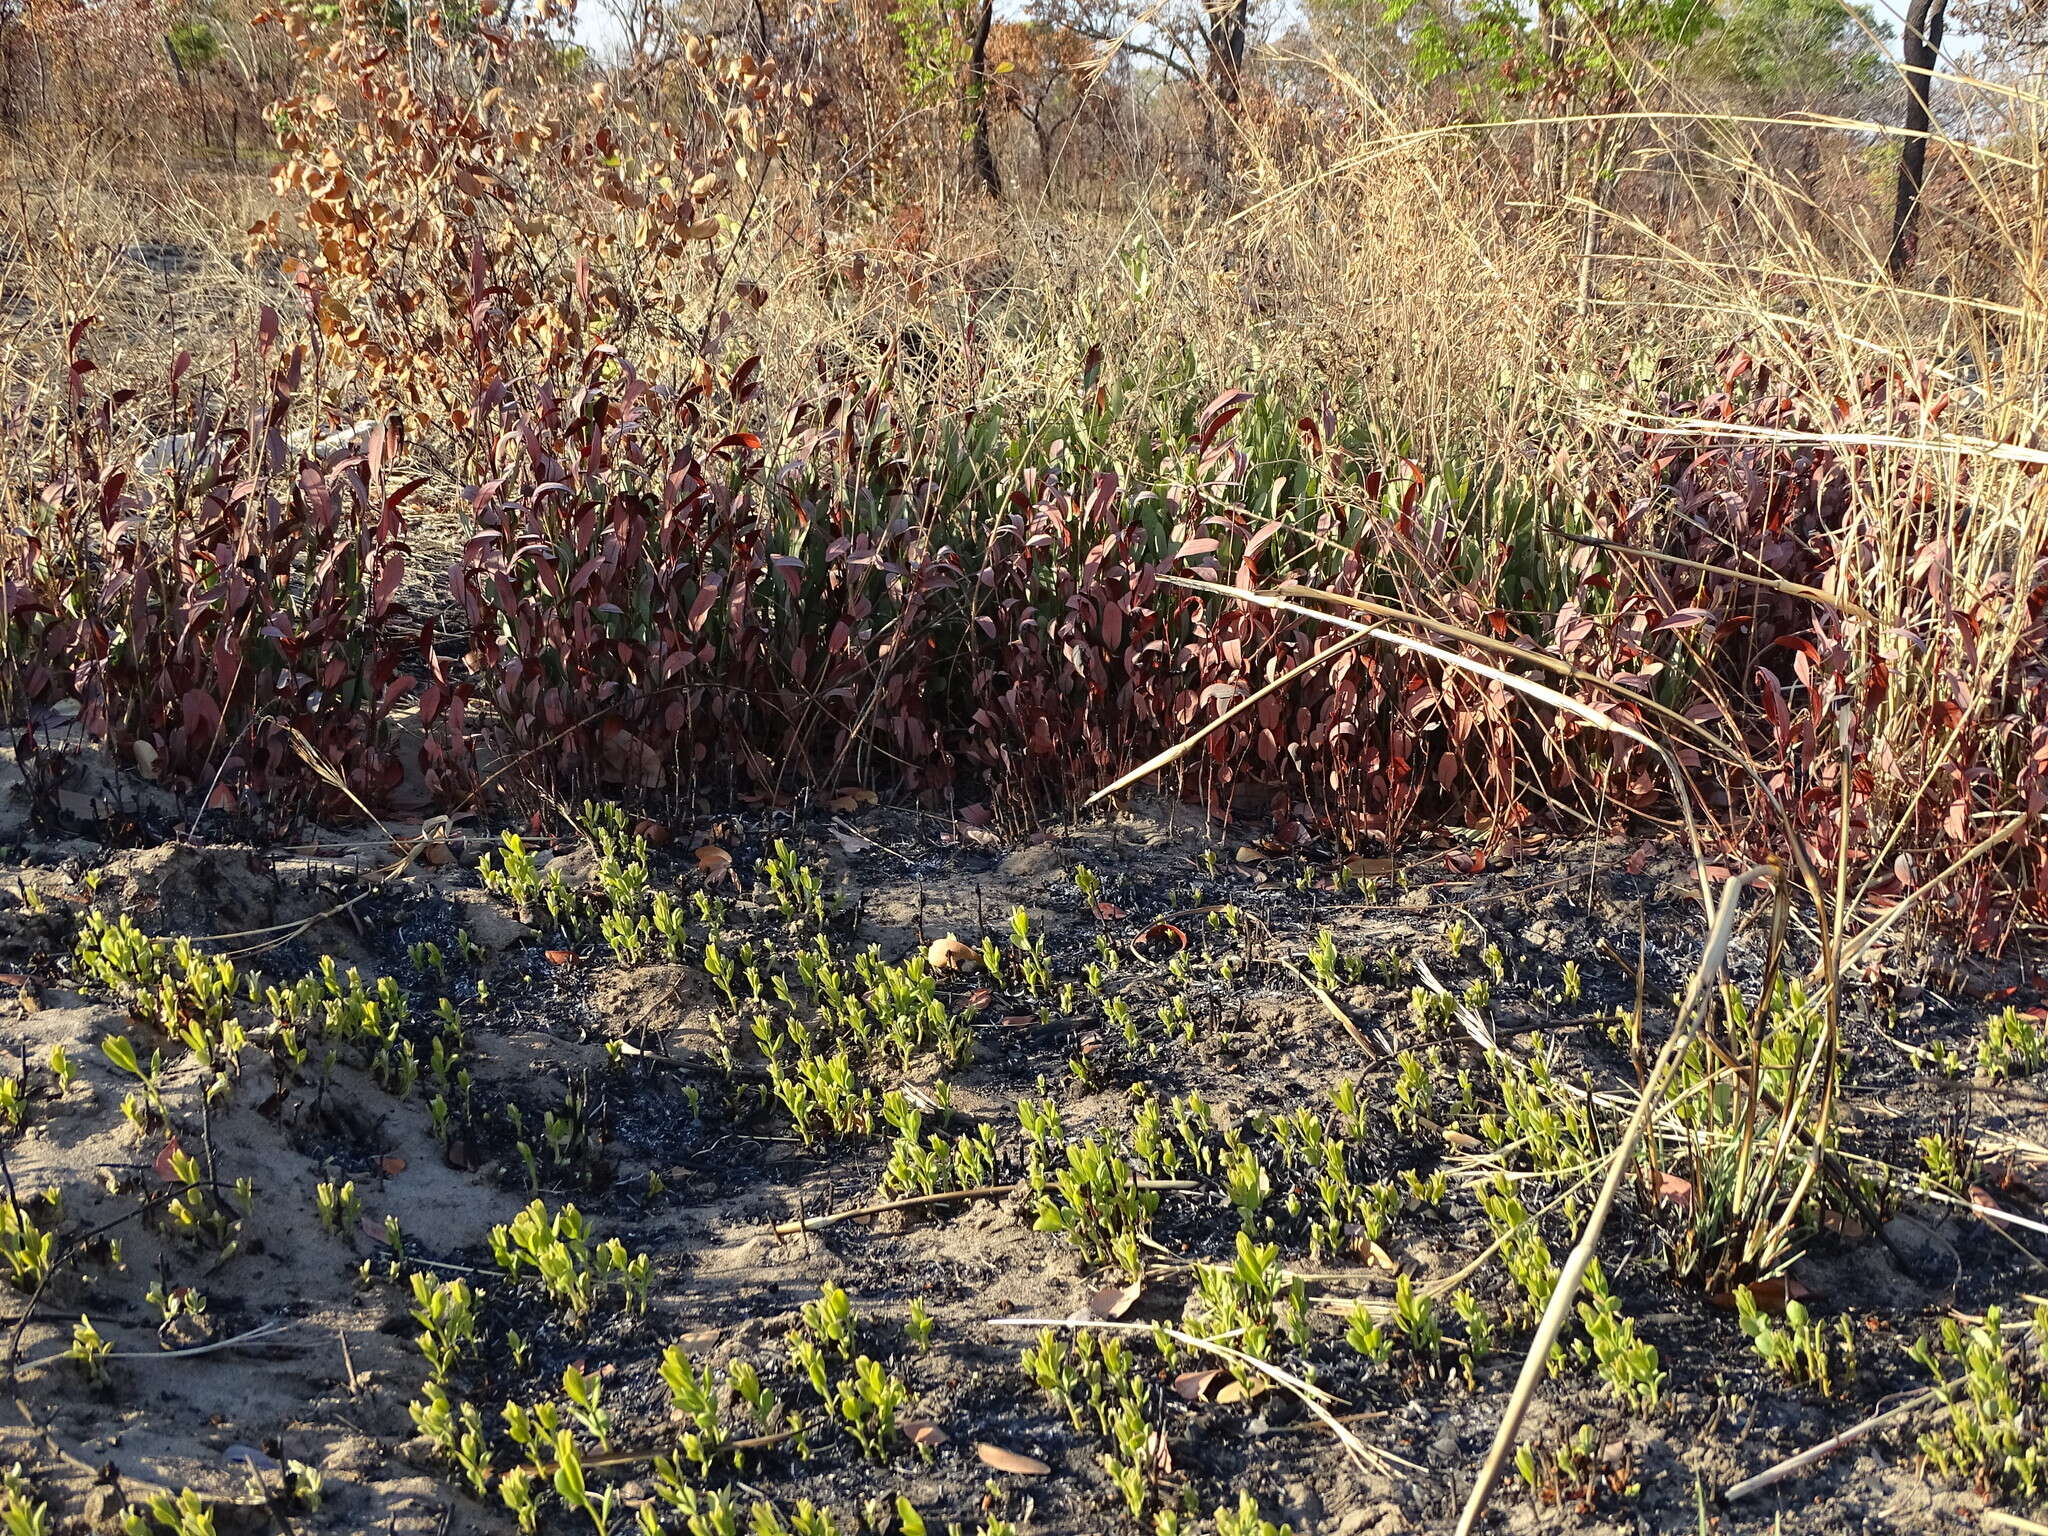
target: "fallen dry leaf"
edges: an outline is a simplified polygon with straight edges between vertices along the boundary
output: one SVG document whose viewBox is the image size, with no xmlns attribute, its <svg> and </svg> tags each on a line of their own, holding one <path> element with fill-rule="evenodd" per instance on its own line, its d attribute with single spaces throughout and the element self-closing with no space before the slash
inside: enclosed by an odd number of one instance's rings
<svg viewBox="0 0 2048 1536">
<path fill-rule="evenodd" d="M 1394 858 L 1357 855 L 1344 861 L 1343 867 L 1348 874 L 1357 878 L 1376 878 L 1395 874 L 1399 866 Z"/>
<path fill-rule="evenodd" d="M 552 964 L 559 967 L 567 967 L 573 965 L 577 958 L 573 951 L 558 949 L 544 950 L 544 957 Z"/>
<path fill-rule="evenodd" d="M 1144 930 L 1137 941 L 1140 946 L 1148 946 L 1159 941 L 1171 941 L 1181 950 L 1188 948 L 1189 941 L 1185 932 L 1173 924 L 1163 921 L 1156 921 Z"/>
<path fill-rule="evenodd" d="M 705 844 L 695 849 L 695 858 L 699 873 L 708 880 L 715 880 L 731 871 L 732 857 L 725 849 L 714 844 Z"/>
<path fill-rule="evenodd" d="M 827 806 L 834 812 L 846 813 L 878 803 L 878 796 L 874 790 L 863 787 L 850 787 L 836 792 L 828 799 Z"/>
<path fill-rule="evenodd" d="M 1235 861 L 1241 864 L 1247 864 L 1261 862 L 1275 855 L 1254 845 L 1242 845 L 1235 851 Z"/>
<path fill-rule="evenodd" d="M 176 1137 L 172 1137 L 159 1152 L 154 1160 L 153 1167 L 159 1178 L 168 1182 L 175 1179 L 172 1163 L 172 1159 L 181 1149 L 180 1144 Z"/>
<path fill-rule="evenodd" d="M 1175 1393 L 1190 1402 L 1199 1402 L 1206 1396 L 1210 1389 L 1223 1373 L 1220 1369 L 1212 1368 L 1203 1370 L 1182 1372 L 1175 1376 L 1172 1386 Z"/>
<path fill-rule="evenodd" d="M 932 941 L 927 950 L 927 959 L 933 970 L 943 973 L 970 971 L 979 967 L 980 959 L 977 951 L 950 933 L 942 938 Z"/>
<path fill-rule="evenodd" d="M 1259 1393 L 1258 1387 L 1248 1387 L 1243 1383 L 1233 1379 L 1223 1383 L 1216 1393 L 1214 1400 L 1220 1404 L 1232 1404 L 1250 1401 Z"/>
<path fill-rule="evenodd" d="M 1813 1294 L 1806 1285 L 1789 1276 L 1780 1276 L 1713 1293 L 1708 1298 L 1711 1305 L 1724 1310 L 1736 1310 L 1736 1290 L 1748 1290 L 1761 1311 L 1775 1315 L 1783 1313 L 1788 1300 L 1805 1300 Z"/>
<path fill-rule="evenodd" d="M 1107 901 L 1098 901 L 1094 906 L 1094 915 L 1101 921 L 1114 921 L 1119 920 L 1126 916 L 1125 910 Z"/>
<path fill-rule="evenodd" d="M 1148 1435 L 1146 1445 L 1146 1459 L 1151 1477 L 1156 1480 L 1163 1480 L 1172 1476 L 1173 1464 L 1169 1443 L 1164 1431 L 1154 1429 Z"/>
<path fill-rule="evenodd" d="M 920 1420 L 905 1420 L 899 1422 L 899 1427 L 913 1443 L 921 1447 L 934 1448 L 942 1447 L 950 1442 L 950 1437 L 933 1422 Z"/>
<path fill-rule="evenodd" d="M 396 1155 L 387 1155 L 378 1159 L 377 1165 L 381 1173 L 389 1178 L 405 1171 L 408 1165 L 404 1157 Z"/>
<path fill-rule="evenodd" d="M 672 833 L 666 825 L 655 820 L 643 818 L 635 822 L 632 829 L 634 834 L 642 838 L 651 846 L 662 846 L 671 841 Z"/>
<path fill-rule="evenodd" d="M 983 1464 L 997 1471 L 1025 1476 L 1040 1476 L 1051 1472 L 1049 1465 L 1033 1457 L 987 1442 L 976 1442 L 976 1454 Z"/>
<path fill-rule="evenodd" d="M 1654 1180 L 1653 1191 L 1655 1198 L 1680 1210 L 1690 1210 L 1694 1202 L 1694 1188 L 1691 1181 L 1668 1171 L 1660 1171 Z"/>
<path fill-rule="evenodd" d="M 1093 1292 L 1089 1298 L 1088 1309 L 1091 1315 L 1099 1319 L 1110 1320 L 1121 1319 L 1142 1295 L 1142 1282 L 1134 1282 L 1126 1286 L 1106 1285 Z"/>
</svg>

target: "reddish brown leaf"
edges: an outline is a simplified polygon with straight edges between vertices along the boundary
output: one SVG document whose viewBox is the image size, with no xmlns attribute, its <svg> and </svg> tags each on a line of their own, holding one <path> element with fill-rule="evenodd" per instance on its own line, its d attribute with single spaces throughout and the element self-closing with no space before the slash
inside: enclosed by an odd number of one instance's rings
<svg viewBox="0 0 2048 1536">
<path fill-rule="evenodd" d="M 1694 1189 L 1691 1181 L 1668 1171 L 1659 1171 L 1653 1182 L 1653 1194 L 1655 1199 L 1681 1210 L 1690 1210 L 1694 1202 Z"/>
<path fill-rule="evenodd" d="M 987 1442 L 976 1442 L 976 1454 L 983 1464 L 999 1472 L 1025 1476 L 1041 1476 L 1051 1472 L 1049 1465 L 1033 1457 Z"/>
<path fill-rule="evenodd" d="M 1735 1290 L 1748 1290 L 1761 1311 L 1775 1315 L 1782 1314 L 1788 1300 L 1805 1300 L 1813 1293 L 1802 1283 L 1788 1275 L 1754 1282 L 1729 1290 L 1712 1293 L 1708 1298 L 1711 1305 L 1726 1310 L 1736 1310 Z"/>
</svg>

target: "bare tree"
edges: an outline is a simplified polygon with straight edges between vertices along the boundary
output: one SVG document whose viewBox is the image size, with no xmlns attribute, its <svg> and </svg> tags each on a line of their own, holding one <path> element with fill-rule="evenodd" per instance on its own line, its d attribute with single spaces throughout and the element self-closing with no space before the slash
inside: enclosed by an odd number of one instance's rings
<svg viewBox="0 0 2048 1536">
<path fill-rule="evenodd" d="M 993 18 L 993 0 L 983 0 L 978 22 L 971 42 L 967 84 L 970 158 L 978 179 L 990 198 L 1000 200 L 1002 195 L 1001 181 L 990 138 L 990 97 L 987 53 Z"/>
<path fill-rule="evenodd" d="M 1208 47 L 1208 80 L 1218 99 L 1227 105 L 1236 105 L 1241 97 L 1243 68 L 1249 28 L 1249 0 L 1204 0 Z"/>
<path fill-rule="evenodd" d="M 1902 72 L 1909 92 L 1903 119 L 1904 138 L 1901 151 L 1890 246 L 1887 257 L 1887 270 L 1894 279 L 1902 276 L 1911 261 L 1915 244 L 1915 228 L 1924 186 L 1931 119 L 1930 101 L 1933 72 L 1937 64 L 1945 24 L 1947 0 L 1910 0 L 1905 18 L 1902 42 Z"/>
</svg>

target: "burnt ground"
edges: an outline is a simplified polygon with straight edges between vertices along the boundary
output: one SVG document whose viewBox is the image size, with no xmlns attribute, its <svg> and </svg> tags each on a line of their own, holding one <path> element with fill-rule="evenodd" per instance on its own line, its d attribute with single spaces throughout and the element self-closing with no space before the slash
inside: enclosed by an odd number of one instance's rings
<svg viewBox="0 0 2048 1536">
<path fill-rule="evenodd" d="M 839 1528 L 900 1528 L 907 1499 L 932 1527 L 1123 1533 L 1156 1528 L 1161 1508 L 1206 1519 L 1244 1492 L 1299 1533 L 1448 1529 L 1496 1423 L 1530 1332 L 1475 1190 L 1504 1175 L 1555 1256 L 1588 1203 L 1585 1167 L 1490 1135 L 1530 1061 L 1549 1074 L 1536 1099 L 1596 1150 L 1612 1142 L 1644 1054 L 1655 1052 L 1706 931 L 1689 859 L 1640 838 L 1529 841 L 1513 857 L 1437 845 L 1354 866 L 1262 846 L 1167 803 L 1067 821 L 1019 841 L 859 794 L 800 812 L 755 810 L 640 825 L 652 891 L 726 904 L 708 923 L 690 910 L 683 958 L 621 963 L 598 932 L 569 932 L 483 886 L 477 860 L 501 829 L 463 822 L 452 837 L 304 831 L 257 848 L 106 776 L 42 807 L 40 825 L 7 768 L 0 816 L 0 1046 L 21 1085 L 19 1124 L 0 1134 L 15 1207 L 53 1238 L 54 1268 L 7 1291 L 14 1420 L 7 1430 L 57 1529 L 118 1529 L 119 1510 L 154 1490 L 213 1499 L 218 1530 L 443 1532 L 512 1529 L 503 1483 L 524 1458 L 503 1425 L 505 1402 L 561 1405 L 573 1365 L 601 1383 L 610 1449 L 580 1429 L 590 1489 L 612 1487 L 621 1531 L 643 1507 L 679 1531 L 655 1458 L 682 1448 L 663 1350 L 724 1372 L 750 1362 L 784 1406 L 764 1424 L 732 1400 L 716 1408 L 723 1435 L 762 1443 L 703 1466 L 683 1458 L 666 1490 L 817 1505 Z M 1575 1330 L 1526 1434 L 1545 1469 L 1534 1487 L 1513 1475 L 1495 1494 L 1492 1529 L 1922 1530 L 1974 1518 L 1989 1489 L 1924 1464 L 1922 1411 L 1755 1497 L 1724 1503 L 1722 1492 L 1930 1377 L 1906 1352 L 1946 1317 L 2025 1316 L 2048 1241 L 2027 1223 L 2048 1191 L 2043 1111 L 2026 1081 L 1994 1084 L 1973 1075 L 1985 1019 L 2012 977 L 1944 975 L 1924 990 L 1860 982 L 1844 994 L 1838 1130 L 1765 1309 L 1791 1291 L 1824 1324 L 1834 1364 L 1826 1389 L 1773 1371 L 1743 1335 L 1728 1287 L 1750 1275 L 1685 1273 L 1718 1188 L 1674 1123 L 1609 1226 L 1601 1257 L 1621 1309 L 1658 1354 L 1654 1405 L 1626 1402 Z M 772 978 L 803 947 L 889 961 L 990 936 L 1005 973 L 945 970 L 935 986 L 942 1012 L 972 1041 L 959 1064 L 854 1050 L 855 1084 L 924 1106 L 923 1133 L 988 1128 L 991 1184 L 1024 1180 L 1030 1164 L 1016 1104 L 1043 1096 L 1059 1107 L 1044 1166 L 1098 1131 L 1128 1143 L 1138 1109 L 1196 1093 L 1213 1109 L 1212 1163 L 1164 1190 L 1134 1252 L 1136 1281 L 1037 1229 L 1032 1189 L 827 1220 L 876 1203 L 898 1133 L 815 1131 L 810 1145 L 772 1092 L 752 1017 L 813 1016 L 799 987 L 787 1007 Z M 404 997 L 399 1052 L 337 1047 L 294 1066 L 273 1008 L 243 1001 L 248 1043 L 209 1095 L 212 1072 L 97 983 L 73 957 L 88 913 L 189 936 L 288 986 L 330 958 Z M 1288 1386 L 1184 1345 L 1169 1361 L 1150 1332 L 1126 1333 L 1141 1408 L 1141 1517 L 1102 1465 L 1115 1438 L 1077 1425 L 1019 1366 L 1037 1332 L 998 1319 L 1204 1323 L 1198 1267 L 1232 1264 L 1241 1227 L 1276 1245 L 1306 1302 L 1302 1338 L 1273 1337 L 1267 1351 L 1291 1376 L 1311 1375 L 1364 1454 L 1349 1452 Z M 491 1235 L 537 1196 L 650 1261 L 645 1313 L 602 1278 L 587 1317 L 494 1259 Z M 786 1338 L 826 1285 L 844 1288 L 855 1354 L 900 1379 L 907 1397 L 867 1456 L 791 1359 Z M 488 1466 L 472 1485 L 416 1418 L 428 1369 L 414 1316 L 413 1274 L 479 1291 L 478 1328 L 446 1382 L 450 1405 L 475 1409 Z M 1358 1086 L 1342 1157 L 1359 1183 L 1397 1192 L 1377 1236 L 1348 1223 L 1311 1244 L 1315 1181 L 1276 1152 L 1274 1120 L 1310 1109 L 1335 1128 L 1334 1088 Z M 1435 1293 L 1444 1343 L 1368 1359 L 1345 1341 L 1351 1309 L 1386 1316 L 1401 1282 Z M 821 876 L 828 909 L 789 916 L 771 898 L 766 864 L 779 837 Z M 598 857 L 563 820 L 528 828 L 528 841 L 573 892 L 595 890 Z M 765 973 L 767 1003 L 728 1006 L 702 962 L 707 940 Z M 1927 1189 L 1922 1139 L 1939 1136 L 1976 1160 L 1956 1184 L 2007 1220 Z M 1455 1017 L 1418 1015 L 1412 990 L 1485 982 L 1477 1032 Z M 122 1101 L 139 1090 L 101 1049 L 161 1050 L 160 1113 Z M 1751 903 L 1731 973 L 1752 988 L 1766 963 L 1768 897 Z M 1250 1147 L 1270 1189 L 1250 1217 L 1230 1199 L 1227 1164 Z M 536 1481 L 539 1528 L 583 1530 L 594 1522 Z M 1337 947 L 1338 985 L 1314 995 L 1310 947 L 1327 927 Z M 94 1372 L 65 1353 L 87 1315 L 113 1352 Z M 1478 1359 L 1453 1291 L 1466 1291 L 1497 1337 Z M 353 1183 L 361 1211 L 323 1222 L 316 1190 Z M 1026 975 L 1011 931 L 1019 907 L 1044 976 Z M 927 1348 L 906 1327 L 913 1301 L 933 1320 Z M 1559 1469 L 1556 1449 L 1579 1440 L 1591 1455 Z"/>
</svg>

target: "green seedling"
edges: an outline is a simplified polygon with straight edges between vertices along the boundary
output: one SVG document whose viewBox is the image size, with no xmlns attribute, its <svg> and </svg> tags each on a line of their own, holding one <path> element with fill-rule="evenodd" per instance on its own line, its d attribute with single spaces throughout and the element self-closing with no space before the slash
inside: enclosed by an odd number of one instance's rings
<svg viewBox="0 0 2048 1536">
<path fill-rule="evenodd" d="M 442 1281 L 431 1279 L 415 1270 L 410 1277 L 415 1306 L 411 1314 L 421 1330 L 419 1344 L 436 1382 L 445 1382 L 474 1344 L 478 1330 L 481 1295 L 473 1291 L 464 1278 Z"/>
<path fill-rule="evenodd" d="M 1946 1423 L 1920 1436 L 1920 1447 L 1930 1466 L 1947 1479 L 2014 1493 L 2033 1501 L 2048 1487 L 2048 1451 L 2037 1429 L 2048 1404 L 2048 1376 L 2041 1371 L 2044 1342 L 2048 1342 L 2048 1307 L 2036 1307 L 2030 1326 L 2014 1331 L 2018 1336 L 2008 1344 L 2002 1308 L 1987 1307 L 1982 1324 L 1967 1325 L 1945 1318 L 1936 1336 L 1917 1340 L 1910 1355 L 1929 1372 L 1946 1411 Z"/>
<path fill-rule="evenodd" d="M 106 1363 L 113 1352 L 113 1345 L 99 1334 L 88 1316 L 81 1316 L 78 1323 L 74 1325 L 70 1345 L 63 1356 L 78 1365 L 89 1383 L 97 1385 L 104 1380 Z"/>
<path fill-rule="evenodd" d="M 1038 1197 L 1034 1230 L 1060 1233 L 1094 1266 L 1114 1263 L 1135 1279 L 1143 1272 L 1137 1238 L 1148 1229 L 1159 1202 L 1157 1193 L 1139 1189 L 1137 1176 L 1119 1148 L 1095 1135 L 1065 1144 L 1065 1166 L 1033 1177 Z"/>
<path fill-rule="evenodd" d="M 1853 1369 L 1856 1357 L 1854 1338 L 1846 1316 L 1839 1318 L 1834 1340 L 1839 1349 L 1831 1348 L 1829 1333 L 1800 1300 L 1787 1299 L 1781 1326 L 1761 1310 L 1751 1286 L 1738 1286 L 1735 1293 L 1740 1328 L 1764 1362 L 1788 1382 L 1813 1385 L 1824 1395 L 1830 1395 L 1836 1371 Z"/>
<path fill-rule="evenodd" d="M 893 1442 L 902 1436 L 897 1423 L 910 1398 L 905 1384 L 865 1354 L 854 1359 L 851 1374 L 839 1381 L 833 1407 L 869 1460 L 886 1460 Z"/>
<path fill-rule="evenodd" d="M 2048 1031 L 2039 1019 L 2009 1006 L 1986 1022 L 1985 1033 L 1978 1052 L 1980 1070 L 1992 1080 L 2008 1080 L 2032 1075 L 2048 1065 Z"/>
<path fill-rule="evenodd" d="M 489 1239 L 493 1257 L 500 1269 L 516 1281 L 531 1270 L 550 1297 L 565 1307 L 574 1321 L 585 1322 L 609 1281 L 616 1279 L 628 1311 L 645 1312 L 651 1288 L 651 1256 L 630 1256 L 616 1237 L 597 1244 L 577 1207 L 568 1204 L 550 1218 L 543 1203 L 536 1199 L 507 1225 L 492 1228 Z"/>
<path fill-rule="evenodd" d="M 1647 1412 L 1659 1403 L 1664 1377 L 1656 1348 L 1637 1339 L 1633 1321 L 1623 1313 L 1607 1282 L 1597 1259 L 1587 1267 L 1583 1288 L 1588 1299 L 1578 1303 L 1578 1312 L 1587 1335 L 1591 1356 L 1622 1406 L 1638 1412 Z"/>
</svg>

